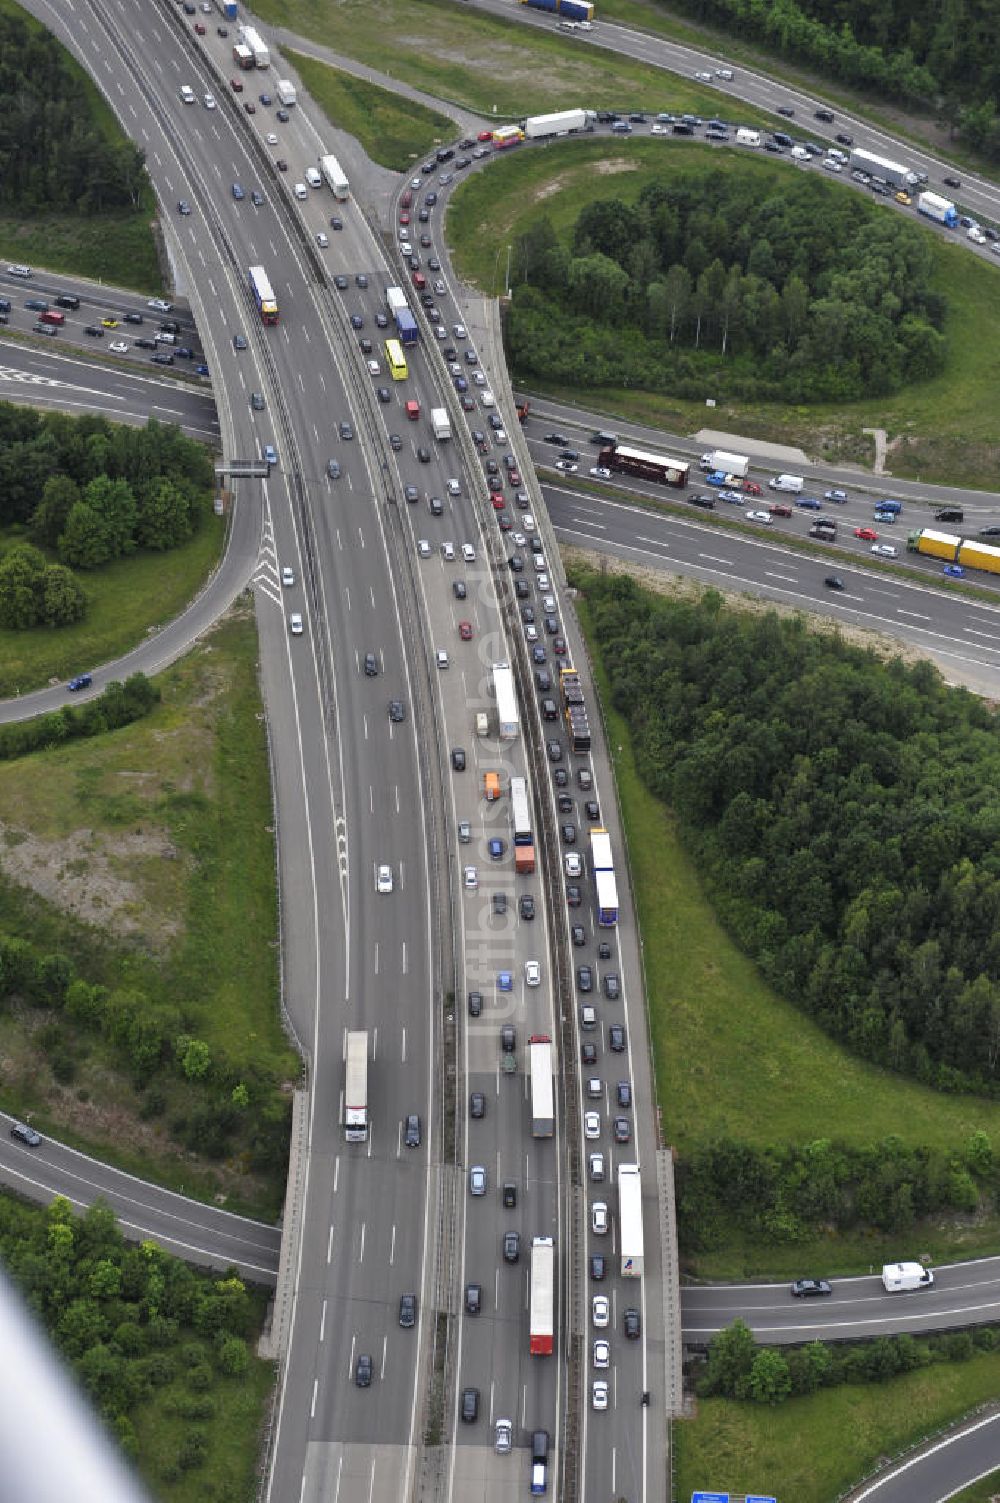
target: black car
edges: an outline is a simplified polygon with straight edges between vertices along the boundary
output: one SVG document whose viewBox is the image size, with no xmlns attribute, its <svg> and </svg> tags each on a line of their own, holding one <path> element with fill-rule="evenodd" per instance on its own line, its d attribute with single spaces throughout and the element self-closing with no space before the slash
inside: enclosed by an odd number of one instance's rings
<svg viewBox="0 0 1000 1503">
<path fill-rule="evenodd" d="M 505 1209 L 516 1208 L 517 1200 L 517 1189 L 515 1183 L 509 1181 L 503 1183 L 502 1196 L 502 1203 Z"/>
<path fill-rule="evenodd" d="M 463 599 L 467 598 L 467 587 L 464 580 L 454 580 L 452 586 L 453 594 L 456 599 Z"/>
<path fill-rule="evenodd" d="M 631 1123 L 626 1117 L 616 1116 L 613 1122 L 613 1133 L 614 1141 L 618 1144 L 628 1144 L 631 1140 Z"/>
<path fill-rule="evenodd" d="M 705 509 L 714 509 L 715 505 L 715 497 L 707 494 L 696 494 L 686 498 L 692 505 Z"/>
<path fill-rule="evenodd" d="M 10 1137 L 30 1147 L 38 1147 L 42 1141 L 41 1137 L 30 1125 L 16 1121 L 10 1128 Z"/>
<path fill-rule="evenodd" d="M 590 1278 L 595 1281 L 602 1281 L 606 1275 L 606 1264 L 604 1256 L 599 1254 L 591 1254 L 589 1260 L 589 1266 Z"/>
<path fill-rule="evenodd" d="M 535 901 L 533 895 L 529 894 L 522 894 L 519 900 L 519 915 L 521 918 L 529 921 L 535 919 Z"/>
<path fill-rule="evenodd" d="M 416 1321 L 417 1297 L 414 1293 L 405 1293 L 400 1296 L 399 1315 L 399 1326 L 405 1329 L 413 1328 Z"/>
<path fill-rule="evenodd" d="M 513 1264 L 519 1262 L 520 1248 L 520 1242 L 519 1233 L 515 1230 L 507 1230 L 503 1236 L 503 1255 L 504 1261 Z"/>
<path fill-rule="evenodd" d="M 609 1000 L 617 1000 L 620 995 L 620 980 L 617 973 L 606 973 L 603 979 L 603 987 L 605 995 Z"/>
<path fill-rule="evenodd" d="M 567 771 L 564 767 L 556 766 L 553 772 L 553 779 L 556 786 L 562 788 L 568 786 L 569 777 Z"/>
<path fill-rule="evenodd" d="M 850 147 L 854 144 L 852 135 L 845 133 L 839 133 L 835 136 L 835 140 L 840 144 Z"/>
<path fill-rule="evenodd" d="M 461 1410 L 461 1418 L 464 1423 L 475 1423 L 478 1417 L 480 1394 L 479 1388 L 467 1387 L 462 1391 Z"/>
<path fill-rule="evenodd" d="M 405 1122 L 404 1144 L 408 1147 L 419 1147 L 421 1143 L 421 1122 L 418 1114 L 412 1113 L 407 1115 Z"/>
<path fill-rule="evenodd" d="M 625 1031 L 623 1026 L 619 1024 L 612 1024 L 608 1030 L 608 1037 L 609 1047 L 612 1052 L 623 1052 L 625 1049 Z"/>
<path fill-rule="evenodd" d="M 503 1053 L 510 1054 L 515 1052 L 516 1046 L 516 1033 L 514 1025 L 510 1023 L 506 1023 L 501 1026 L 500 1032 L 501 1048 Z"/>
<path fill-rule="evenodd" d="M 629 1081 L 619 1081 L 616 1085 L 616 1097 L 618 1106 L 624 1109 L 631 1109 L 631 1086 Z"/>
<path fill-rule="evenodd" d="M 398 699 L 394 699 L 389 701 L 388 712 L 390 721 L 394 723 L 402 723 L 405 719 L 405 707 L 403 701 Z"/>
<path fill-rule="evenodd" d="M 460 772 L 466 770 L 466 754 L 464 749 L 460 747 L 454 747 L 451 752 L 451 759 L 453 770 Z"/>
<path fill-rule="evenodd" d="M 561 826 L 561 834 L 564 844 L 573 846 L 576 842 L 577 834 L 576 825 L 566 823 Z"/>
<path fill-rule="evenodd" d="M 418 446 L 417 453 L 418 460 L 422 463 L 429 463 L 431 458 L 430 451 L 424 446 Z"/>
<path fill-rule="evenodd" d="M 379 672 L 378 660 L 376 654 L 372 652 L 367 652 L 364 658 L 364 672 L 366 676 L 377 676 Z"/>
<path fill-rule="evenodd" d="M 339 425 L 339 435 L 342 440 L 347 441 L 353 440 L 354 436 L 354 431 L 350 422 L 346 421 L 342 421 Z"/>
<path fill-rule="evenodd" d="M 358 1356 L 355 1368 L 355 1384 L 360 1388 L 366 1388 L 372 1385 L 373 1364 L 371 1355 L 363 1353 Z"/>
<path fill-rule="evenodd" d="M 785 106 L 779 106 L 776 112 L 785 117 L 790 118 L 794 117 L 795 110 L 791 107 Z"/>
<path fill-rule="evenodd" d="M 467 998 L 469 1015 L 472 1017 L 477 1017 L 481 1016 L 482 1010 L 482 994 L 477 990 L 468 991 Z"/>
<path fill-rule="evenodd" d="M 960 189 L 962 185 L 961 179 L 953 176 L 945 176 L 943 179 L 943 184 L 953 189 Z"/>
<path fill-rule="evenodd" d="M 394 452 L 400 452 L 402 448 L 402 441 L 399 435 L 392 433 L 389 436 L 390 445 Z"/>
<path fill-rule="evenodd" d="M 814 118 L 827 123 L 833 123 L 835 116 L 833 112 L 824 108 L 814 110 Z"/>
<path fill-rule="evenodd" d="M 87 325 L 84 330 L 84 332 L 87 336 L 99 338 L 104 338 L 104 331 L 101 326 Z"/>
<path fill-rule="evenodd" d="M 142 325 L 144 322 L 144 316 L 140 313 L 132 311 L 124 313 L 124 322 L 136 325 Z M 55 299 L 59 303 L 60 299 Z"/>
<path fill-rule="evenodd" d="M 1000 536 L 1000 526 L 989 526 L 979 530 L 976 536 L 983 537 L 996 537 Z"/>
<path fill-rule="evenodd" d="M 507 911 L 507 895 L 501 892 L 492 894 L 491 903 L 492 911 L 494 915 L 501 916 L 505 915 Z"/>
<path fill-rule="evenodd" d="M 791 1286 L 791 1294 L 796 1297 L 811 1297 L 832 1295 L 832 1286 L 826 1280 L 809 1278 L 803 1278 L 794 1282 Z"/>
<path fill-rule="evenodd" d="M 631 1307 L 625 1310 L 623 1316 L 623 1326 L 625 1338 L 633 1340 L 638 1339 L 641 1334 L 641 1319 L 638 1309 Z"/>
<path fill-rule="evenodd" d="M 562 760 L 563 750 L 560 742 L 552 740 L 546 743 L 547 753 L 548 757 L 551 762 L 558 762 Z"/>
<path fill-rule="evenodd" d="M 470 1283 L 466 1286 L 465 1297 L 465 1311 L 471 1315 L 477 1315 L 481 1312 L 482 1298 L 482 1292 L 481 1285 L 477 1283 Z"/>
<path fill-rule="evenodd" d="M 934 521 L 954 523 L 961 523 L 964 519 L 964 511 L 960 508 L 944 508 L 934 513 Z"/>
<path fill-rule="evenodd" d="M 593 800 L 587 800 L 584 806 L 586 816 L 589 821 L 595 822 L 599 820 L 600 816 L 599 806 L 597 802 Z"/>
<path fill-rule="evenodd" d="M 569 441 L 564 435 L 554 432 L 544 435 L 544 441 L 562 446 L 567 445 Z"/>
<path fill-rule="evenodd" d="M 156 350 L 156 344 L 153 339 L 145 338 L 139 338 L 134 341 L 135 347 L 150 350 Z"/>
<path fill-rule="evenodd" d="M 575 947 L 582 947 L 586 942 L 586 932 L 583 925 L 575 924 L 571 926 L 571 938 L 572 942 Z"/>
<path fill-rule="evenodd" d="M 486 1110 L 484 1093 L 477 1091 L 470 1092 L 470 1117 L 475 1120 L 484 1119 Z"/>
<path fill-rule="evenodd" d="M 581 906 L 582 898 L 580 884 L 570 883 L 566 887 L 566 899 L 568 907 L 573 908 Z"/>
<path fill-rule="evenodd" d="M 595 1044 L 591 1042 L 584 1042 L 581 1046 L 581 1062 L 584 1067 L 589 1068 L 596 1066 L 597 1062 L 597 1048 Z"/>
<path fill-rule="evenodd" d="M 560 813 L 572 813 L 574 806 L 574 802 L 572 796 L 568 793 L 561 791 L 557 797 L 557 806 Z M 543 710 L 546 702 L 543 700 Z"/>
<path fill-rule="evenodd" d="M 845 588 L 843 580 L 839 576 L 833 575 L 829 575 L 824 578 L 824 586 L 832 590 L 841 591 Z"/>
<path fill-rule="evenodd" d="M 538 690 L 543 693 L 547 693 L 551 688 L 551 678 L 549 672 L 544 669 L 535 670 L 535 679 Z"/>
<path fill-rule="evenodd" d="M 583 791 L 588 791 L 592 788 L 593 780 L 592 775 L 589 769 L 585 767 L 578 767 L 576 777 L 578 786 Z"/>
<path fill-rule="evenodd" d="M 577 982 L 579 991 L 583 993 L 590 993 L 593 989 L 593 975 L 592 968 L 588 965 L 582 965 L 577 968 Z"/>
<path fill-rule="evenodd" d="M 598 948 L 598 958 L 602 960 L 606 960 L 611 958 L 612 954 L 611 945 L 607 940 L 599 942 Z"/>
</svg>

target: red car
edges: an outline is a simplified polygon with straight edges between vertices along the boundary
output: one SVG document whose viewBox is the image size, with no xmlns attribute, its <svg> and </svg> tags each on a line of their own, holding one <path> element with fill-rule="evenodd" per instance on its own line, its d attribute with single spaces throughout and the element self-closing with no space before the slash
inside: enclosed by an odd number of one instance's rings
<svg viewBox="0 0 1000 1503">
<path fill-rule="evenodd" d="M 491 493 L 491 499 L 493 507 L 497 512 L 505 509 L 505 500 L 502 494 L 498 493 Z"/>
<path fill-rule="evenodd" d="M 509 470 L 508 474 L 511 485 L 515 487 L 519 487 L 522 484 L 519 472 L 516 468 Z"/>
<path fill-rule="evenodd" d="M 878 532 L 869 527 L 855 528 L 854 533 L 855 537 L 865 541 L 872 542 L 876 541 L 878 537 Z"/>
<path fill-rule="evenodd" d="M 763 493 L 762 488 L 758 483 L 748 479 L 744 479 L 741 487 L 744 494 L 756 497 L 760 497 Z"/>
<path fill-rule="evenodd" d="M 409 225 L 411 221 L 410 213 L 405 211 L 400 212 L 399 219 L 399 223 L 404 226 Z"/>
<path fill-rule="evenodd" d="M 197 35 L 204 36 L 206 33 L 206 28 L 203 23 L 198 22 L 193 26 Z"/>
<path fill-rule="evenodd" d="M 770 503 L 767 509 L 772 516 L 790 518 L 793 514 L 791 507 L 782 503 Z"/>
<path fill-rule="evenodd" d="M 244 108 L 247 113 L 252 115 L 256 113 L 256 107 L 253 101 L 247 99 L 244 103 Z"/>
<path fill-rule="evenodd" d="M 488 142 L 492 140 L 492 131 L 488 130 L 483 130 L 478 133 L 477 138 L 478 142 Z"/>
<path fill-rule="evenodd" d="M 461 640 L 466 641 L 471 641 L 473 634 L 473 629 L 471 623 L 467 621 L 461 621 L 458 628 Z"/>
<path fill-rule="evenodd" d="M 238 79 L 234 78 L 231 81 L 231 87 L 234 92 L 239 93 L 243 92 L 244 87 L 243 82 Z"/>
</svg>

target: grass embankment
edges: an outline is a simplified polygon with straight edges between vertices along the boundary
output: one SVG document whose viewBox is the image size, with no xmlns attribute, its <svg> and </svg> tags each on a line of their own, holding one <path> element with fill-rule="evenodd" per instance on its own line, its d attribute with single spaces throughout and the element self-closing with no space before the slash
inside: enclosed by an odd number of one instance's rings
<svg viewBox="0 0 1000 1503">
<path fill-rule="evenodd" d="M 138 645 L 149 634 L 177 617 L 198 592 L 217 563 L 224 541 L 225 522 L 207 510 L 195 535 L 183 546 L 163 552 L 142 552 L 76 575 L 87 594 L 88 608 L 84 621 L 53 631 L 17 631 L 0 629 L 0 696 L 8 698 L 106 662 L 112 662 Z M 10 531 L 0 539 L 0 552 L 23 538 L 23 533 Z"/>
<path fill-rule="evenodd" d="M 137 211 L 112 210 L 89 217 L 64 215 L 0 213 L 0 253 L 5 258 L 152 294 L 162 292 L 163 284 L 152 227 L 157 213 L 155 194 L 147 185 Z M 68 51 L 63 50 L 64 65 L 84 84 L 89 100 L 90 118 L 109 140 L 119 145 L 126 139 L 111 109 L 89 76 Z M 41 33 L 46 29 L 13 0 L 0 0 L 0 9 Z"/>
<path fill-rule="evenodd" d="M 502 120 L 574 106 L 699 112 L 710 116 L 719 106 L 719 91 L 598 48 L 567 45 L 566 33 L 522 26 L 506 16 L 495 16 L 442 0 L 313 0 L 259 0 L 256 10 L 263 20 L 312 38 L 435 97 Z M 748 123 L 773 119 L 757 110 L 740 108 Z"/>
<path fill-rule="evenodd" d="M 411 100 L 404 99 L 377 85 L 285 48 L 285 53 L 299 73 L 306 87 L 332 124 L 356 137 L 372 160 L 387 168 L 403 172 L 444 141 L 452 140 L 460 132 L 456 122 L 446 115 Z"/>
<path fill-rule="evenodd" d="M 994 398 L 996 351 L 1000 338 L 1000 268 L 980 262 L 959 245 L 949 245 L 935 236 L 937 267 L 935 288 L 947 302 L 948 364 L 939 376 L 890 396 L 837 405 L 754 404 L 722 399 L 708 416 L 704 404 L 631 389 L 551 387 L 550 396 L 607 414 L 607 418 L 644 423 L 678 434 L 694 433 L 708 422 L 714 429 L 801 446 L 809 455 L 839 462 L 872 463 L 873 443 L 863 429 L 884 427 L 895 444 L 887 462 L 892 473 L 943 483 L 997 489 L 998 445 Z M 716 151 L 702 144 L 665 138 L 645 141 L 567 141 L 542 152 L 513 153 L 463 184 L 448 206 L 447 227 L 457 269 L 462 277 L 492 295 L 498 290 L 498 248 L 512 244 L 542 218 L 547 218 L 560 238 L 567 238 L 582 208 L 595 199 L 616 197 L 633 204 L 649 181 L 705 169 L 706 152 L 718 172 L 757 176 L 763 193 L 786 180 L 792 164 L 755 158 L 735 147 Z M 830 182 L 830 192 L 854 191 Z"/>
<path fill-rule="evenodd" d="M 908 1143 L 963 1149 L 974 1131 L 983 1130 L 1000 1147 L 1000 1105 L 969 1096 L 945 1096 L 865 1064 L 833 1043 L 812 1021 L 771 990 L 718 922 L 683 847 L 672 813 L 648 792 L 637 774 L 626 721 L 610 707 L 608 681 L 594 656 L 604 706 L 643 942 L 649 1022 L 665 1137 L 681 1152 L 722 1135 L 760 1145 L 832 1137 L 849 1144 L 868 1144 L 894 1133 Z M 742 1247 L 738 1241 L 698 1257 L 691 1267 L 707 1277 L 782 1276 L 814 1265 L 825 1273 L 865 1271 L 891 1250 L 880 1238 L 859 1235 L 809 1244 Z M 1000 1238 L 1000 1220 L 993 1218 L 972 1225 L 956 1220 L 918 1229 L 919 1246 L 940 1261 L 995 1250 Z M 586 601 L 578 601 L 582 626 L 589 629 Z"/>
<path fill-rule="evenodd" d="M 695 1489 L 761 1493 L 797 1503 L 829 1503 L 874 1467 L 881 1457 L 896 1455 L 981 1404 L 995 1401 L 1000 1385 L 1000 1355 L 993 1353 L 962 1363 L 941 1365 L 904 1375 L 882 1385 L 848 1386 L 826 1390 L 773 1407 L 714 1399 L 700 1401 L 696 1419 L 674 1423 L 677 1498 L 689 1498 Z M 992 1495 L 983 1483 L 969 1493 L 970 1503 L 979 1503 Z"/>
<path fill-rule="evenodd" d="M 227 1056 L 240 1071 L 260 1065 L 291 1081 L 298 1077 L 298 1063 L 278 1019 L 277 924 L 270 778 L 257 678 L 257 635 L 249 604 L 242 603 L 182 660 L 158 678 L 163 701 L 148 718 L 123 730 L 0 765 L 0 829 L 6 847 L 0 893 L 0 930 L 20 935 L 44 953 L 58 950 L 71 955 L 80 975 L 113 988 L 130 987 L 179 1011 L 187 1030 Z M 72 1083 L 60 1086 L 34 1036 L 31 1015 L 0 1013 L 0 1078 L 5 1109 L 32 1113 L 37 1124 L 136 1172 L 195 1194 L 225 1194 L 231 1204 L 269 1217 L 279 1209 L 284 1182 L 241 1174 L 238 1162 L 210 1165 L 181 1150 L 156 1121 L 143 1120 L 141 1095 L 102 1036 L 59 1024 L 76 1067 Z M 155 1079 L 166 1100 L 160 1121 L 191 1110 L 190 1095 L 166 1068 Z"/>
</svg>

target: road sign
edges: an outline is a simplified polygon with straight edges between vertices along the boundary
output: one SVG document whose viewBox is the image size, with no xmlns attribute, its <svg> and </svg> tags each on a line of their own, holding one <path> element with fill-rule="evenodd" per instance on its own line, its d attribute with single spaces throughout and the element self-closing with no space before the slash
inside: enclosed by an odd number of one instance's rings
<svg viewBox="0 0 1000 1503">
<path fill-rule="evenodd" d="M 691 1503 L 730 1503 L 730 1495 L 726 1493 L 695 1491 L 697 1492 L 692 1493 Z"/>
<path fill-rule="evenodd" d="M 747 1495 L 744 1503 L 776 1503 L 776 1498 L 766 1495 Z"/>
</svg>

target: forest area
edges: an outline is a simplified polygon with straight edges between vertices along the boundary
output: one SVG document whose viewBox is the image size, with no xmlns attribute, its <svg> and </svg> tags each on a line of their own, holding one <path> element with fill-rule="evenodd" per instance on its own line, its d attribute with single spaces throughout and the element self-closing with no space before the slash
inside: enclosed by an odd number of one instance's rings
<svg viewBox="0 0 1000 1503">
<path fill-rule="evenodd" d="M 509 354 L 517 374 L 576 386 L 620 385 L 697 399 L 709 386 L 719 397 L 795 401 L 841 401 L 884 395 L 940 372 L 946 359 L 945 301 L 934 285 L 935 249 L 931 238 L 915 226 L 815 179 L 730 174 L 710 168 L 649 184 L 633 206 L 615 197 L 592 201 L 581 209 L 568 245 L 560 242 L 548 220 L 540 220 L 520 242 L 514 296 L 505 327 Z"/>
<path fill-rule="evenodd" d="M 708 22 L 856 88 L 924 113 L 929 110 L 955 130 L 964 144 L 993 160 L 1000 160 L 1000 116 L 996 110 L 1000 91 L 1000 9 L 990 0 L 877 0 L 874 5 L 855 0 L 776 0 L 765 6 L 753 0 L 679 0 L 670 7 Z"/>
</svg>

